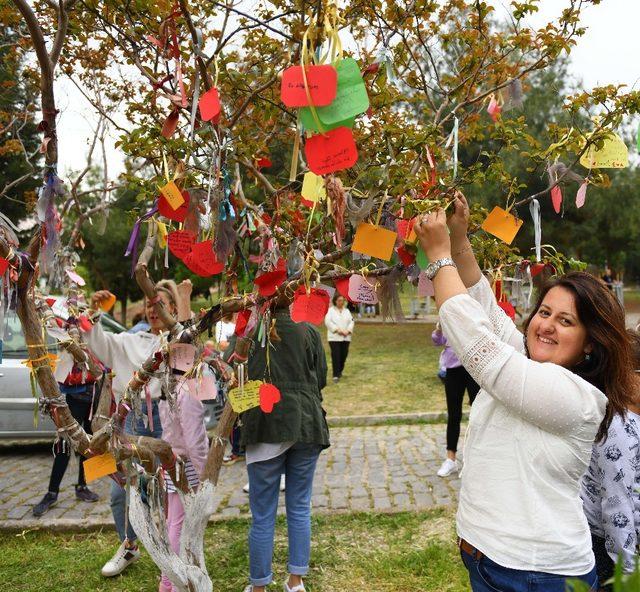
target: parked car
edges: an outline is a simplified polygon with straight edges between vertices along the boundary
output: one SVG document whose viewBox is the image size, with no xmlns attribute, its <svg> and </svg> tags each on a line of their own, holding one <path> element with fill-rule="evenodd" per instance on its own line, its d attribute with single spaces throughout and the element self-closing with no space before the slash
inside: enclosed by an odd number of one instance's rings
<svg viewBox="0 0 640 592">
<path fill-rule="evenodd" d="M 27 348 L 20 322 L 16 315 L 10 314 L 6 320 L 3 342 L 3 353 L 0 365 L 0 439 L 47 439 L 55 437 L 55 425 L 49 416 L 41 417 L 31 390 L 29 370 L 23 363 L 27 358 Z M 219 412 L 214 401 L 205 401 L 205 419 L 207 430 L 215 426 Z M 127 330 L 108 314 L 102 314 L 101 321 L 103 327 L 107 332 L 120 333 Z M 56 342 L 51 338 L 49 342 L 50 351 L 56 351 Z"/>
</svg>

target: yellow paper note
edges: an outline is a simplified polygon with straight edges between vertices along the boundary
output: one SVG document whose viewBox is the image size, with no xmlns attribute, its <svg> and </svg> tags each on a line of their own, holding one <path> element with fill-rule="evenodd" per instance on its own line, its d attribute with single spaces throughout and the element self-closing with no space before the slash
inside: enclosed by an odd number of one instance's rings
<svg viewBox="0 0 640 592">
<path fill-rule="evenodd" d="M 165 198 L 172 209 L 177 210 L 185 201 L 179 189 L 176 185 L 174 181 L 169 181 L 167 184 L 160 188 L 160 191 Z"/>
<path fill-rule="evenodd" d="M 301 195 L 307 200 L 313 202 L 317 202 L 322 199 L 326 198 L 326 191 L 324 183 L 324 179 L 320 176 L 312 172 L 308 172 L 304 175 Z"/>
<path fill-rule="evenodd" d="M 83 464 L 84 468 L 86 482 L 90 482 L 110 474 L 117 472 L 117 467 L 115 459 L 111 453 L 108 452 L 101 455 L 95 456 L 88 459 L 84 460 Z"/>
<path fill-rule="evenodd" d="M 511 244 L 516 235 L 523 223 L 523 219 L 518 219 L 500 207 L 496 206 L 490 213 L 482 225 L 482 229 L 491 234 L 508 244 Z"/>
<path fill-rule="evenodd" d="M 612 131 L 604 140 L 602 148 L 598 149 L 594 145 L 590 146 L 580 159 L 580 164 L 586 168 L 624 168 L 628 167 L 628 150 L 626 145 L 622 139 Z"/>
<path fill-rule="evenodd" d="M 166 225 L 160 221 L 156 221 L 157 227 L 157 240 L 158 244 L 161 249 L 165 248 L 167 244 L 167 237 L 168 233 Z"/>
<path fill-rule="evenodd" d="M 353 251 L 388 261 L 391 259 L 397 237 L 397 233 L 375 225 L 367 223 L 361 223 L 357 228 L 352 247 Z"/>
<path fill-rule="evenodd" d="M 259 406 L 260 402 L 259 395 L 259 390 L 263 382 L 258 380 L 253 380 L 244 384 L 242 391 L 239 387 L 233 389 L 227 394 L 232 407 L 236 413 L 241 413 L 255 407 Z"/>
</svg>

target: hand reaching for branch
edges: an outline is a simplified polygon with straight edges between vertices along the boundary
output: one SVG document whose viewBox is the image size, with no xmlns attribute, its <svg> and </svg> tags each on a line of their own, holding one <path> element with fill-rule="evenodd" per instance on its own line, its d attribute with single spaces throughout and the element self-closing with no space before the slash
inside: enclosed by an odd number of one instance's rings
<svg viewBox="0 0 640 592">
<path fill-rule="evenodd" d="M 438 208 L 436 211 L 420 217 L 414 227 L 414 229 L 420 241 L 423 250 L 432 263 L 439 259 L 451 257 L 451 243 L 447 226 L 446 214 L 443 208 Z"/>
<path fill-rule="evenodd" d="M 454 200 L 454 212 L 447 222 L 451 235 L 452 242 L 457 242 L 466 238 L 468 229 L 470 214 L 468 203 L 464 195 L 460 192 L 456 192 L 456 196 Z"/>
</svg>

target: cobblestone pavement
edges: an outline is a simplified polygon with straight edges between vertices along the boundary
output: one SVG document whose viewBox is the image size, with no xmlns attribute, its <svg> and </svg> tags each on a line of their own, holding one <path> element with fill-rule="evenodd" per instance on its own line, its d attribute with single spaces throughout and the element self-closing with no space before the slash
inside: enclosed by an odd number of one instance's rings
<svg viewBox="0 0 640 592">
<path fill-rule="evenodd" d="M 362 511 L 382 511 L 423 510 L 435 506 L 455 504 L 460 480 L 455 476 L 443 479 L 436 476 L 445 448 L 445 426 L 440 424 L 332 428 L 332 446 L 321 454 L 317 467 L 312 500 L 315 513 Z M 89 486 L 100 495 L 100 501 L 92 504 L 76 501 L 73 486 L 77 478 L 77 459 L 72 460 L 63 481 L 57 505 L 40 519 L 32 517 L 32 506 L 38 502 L 47 490 L 51 464 L 50 448 L 16 446 L 0 448 L 0 528 L 74 528 L 96 526 L 112 526 L 109 504 L 110 482 L 106 477 Z M 217 508 L 215 519 L 249 515 L 248 496 L 241 490 L 247 479 L 244 462 L 222 468 L 220 484 L 216 492 Z M 279 512 L 283 512 L 284 494 L 280 498 Z"/>
</svg>

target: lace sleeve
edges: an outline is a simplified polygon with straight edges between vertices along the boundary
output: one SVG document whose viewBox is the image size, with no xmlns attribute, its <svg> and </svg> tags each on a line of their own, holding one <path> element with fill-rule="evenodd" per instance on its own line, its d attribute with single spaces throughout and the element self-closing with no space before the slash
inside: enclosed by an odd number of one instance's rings
<svg viewBox="0 0 640 592">
<path fill-rule="evenodd" d="M 468 293 L 474 300 L 480 304 L 487 315 L 491 324 L 492 330 L 498 337 L 502 341 L 512 346 L 519 352 L 524 352 L 524 342 L 523 335 L 518 329 L 514 322 L 511 320 L 497 303 L 492 289 L 486 277 L 483 275 L 479 281 L 468 289 Z"/>
<path fill-rule="evenodd" d="M 600 391 L 566 369 L 554 364 L 534 362 L 495 335 L 493 325 L 482 306 L 467 294 L 461 294 L 445 301 L 440 308 L 440 322 L 450 344 L 472 377 L 488 394 L 524 419 L 547 431 L 555 433 L 591 433 L 600 422 L 604 413 L 606 398 Z"/>
</svg>

